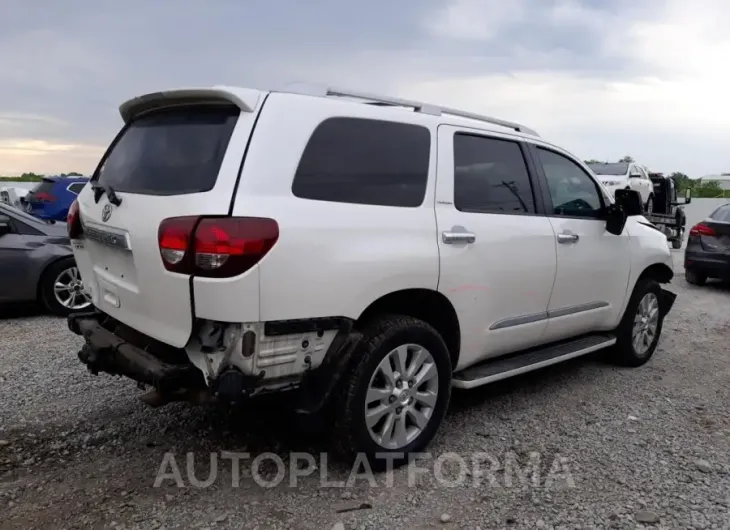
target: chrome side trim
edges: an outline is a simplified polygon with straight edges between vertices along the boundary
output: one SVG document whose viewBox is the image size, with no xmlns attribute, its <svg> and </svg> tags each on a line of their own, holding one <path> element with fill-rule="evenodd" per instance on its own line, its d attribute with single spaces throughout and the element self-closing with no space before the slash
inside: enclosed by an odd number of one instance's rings
<svg viewBox="0 0 730 530">
<path fill-rule="evenodd" d="M 531 314 L 512 317 L 498 321 L 491 325 L 489 329 L 491 330 L 502 329 L 515 326 L 542 321 L 548 318 L 548 312 L 541 312 L 539 313 Z"/>
<path fill-rule="evenodd" d="M 506 318 L 492 324 L 489 329 L 494 330 L 501 329 L 537 322 L 551 318 L 557 318 L 583 312 L 610 306 L 607 302 L 591 302 L 589 303 L 566 307 L 549 311 Z"/>
<path fill-rule="evenodd" d="M 606 302 L 601 301 L 599 302 L 593 302 L 551 310 L 548 311 L 548 318 L 557 318 L 591 310 L 607 307 L 610 305 Z"/>
</svg>

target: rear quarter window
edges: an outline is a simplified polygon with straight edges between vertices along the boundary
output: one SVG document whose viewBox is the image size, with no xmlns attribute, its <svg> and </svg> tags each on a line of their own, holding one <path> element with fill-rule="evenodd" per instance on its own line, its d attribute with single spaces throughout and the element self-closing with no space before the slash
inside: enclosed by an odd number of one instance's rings
<svg viewBox="0 0 730 530">
<path fill-rule="evenodd" d="M 81 182 L 77 182 L 79 183 L 73 183 L 66 188 L 71 192 L 77 195 L 80 193 L 85 185 L 85 183 Z"/>
<path fill-rule="evenodd" d="M 215 185 L 219 171 L 240 111 L 237 107 L 226 105 L 203 105 L 199 106 L 182 106 L 149 112 L 134 120 L 123 130 L 98 169 L 94 179 L 97 183 L 111 186 L 115 191 L 151 195 L 178 195 L 210 191 Z"/>
<path fill-rule="evenodd" d="M 720 222 L 730 222 L 730 205 L 723 205 L 718 208 L 711 214 L 710 218 L 715 221 Z"/>
<path fill-rule="evenodd" d="M 335 202 L 401 207 L 419 207 L 423 202 L 427 186 L 430 158 L 431 136 L 429 129 L 416 125 L 385 121 L 344 117 L 326 119 L 314 131 L 303 153 L 292 184 L 292 193 L 299 198 Z"/>
</svg>

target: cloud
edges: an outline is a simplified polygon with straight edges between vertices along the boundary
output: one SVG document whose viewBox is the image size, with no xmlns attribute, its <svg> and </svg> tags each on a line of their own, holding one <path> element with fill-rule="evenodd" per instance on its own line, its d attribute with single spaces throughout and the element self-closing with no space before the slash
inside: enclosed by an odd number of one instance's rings
<svg viewBox="0 0 730 530">
<path fill-rule="evenodd" d="M 0 139 L 0 158 L 3 162 L 3 168 L 0 174 L 17 175 L 31 171 L 43 174 L 51 174 L 63 172 L 58 170 L 59 158 L 63 160 L 67 171 L 75 171 L 77 167 L 84 171 L 96 164 L 103 153 L 103 149 L 97 145 L 88 145 L 68 143 L 57 143 L 29 138 L 19 139 Z"/>
<path fill-rule="evenodd" d="M 427 29 L 436 37 L 443 37 L 456 40 L 475 41 L 480 42 L 489 41 L 498 35 L 506 25 L 524 20 L 527 10 L 526 2 L 522 0 L 505 1 L 499 0 L 454 0 L 436 9 L 425 17 L 424 22 Z"/>
<path fill-rule="evenodd" d="M 730 170 L 730 158 L 724 141 L 730 131 L 730 106 L 725 95 L 730 73 L 724 66 L 730 56 L 730 4 L 716 0 L 647 0 L 637 3 L 626 0 L 372 0 L 364 4 L 331 0 L 266 0 L 191 2 L 129 0 L 121 4 L 71 0 L 62 4 L 39 0 L 30 8 L 19 2 L 0 19 L 0 142 L 45 141 L 43 154 L 16 149 L 0 158 L 0 173 L 15 171 L 90 171 L 122 123 L 116 109 L 123 100 L 147 91 L 190 85 L 225 84 L 266 87 L 293 81 L 323 82 L 417 98 L 522 121 L 539 130 L 546 137 L 586 158 L 613 158 L 629 154 L 656 169 L 698 174 Z"/>
</svg>

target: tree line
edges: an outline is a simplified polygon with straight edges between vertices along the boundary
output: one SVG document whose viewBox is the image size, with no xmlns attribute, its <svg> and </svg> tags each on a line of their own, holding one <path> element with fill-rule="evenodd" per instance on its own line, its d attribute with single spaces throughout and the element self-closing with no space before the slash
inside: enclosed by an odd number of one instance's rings
<svg viewBox="0 0 730 530">
<path fill-rule="evenodd" d="M 666 176 L 674 180 L 679 193 L 683 193 L 688 188 L 692 190 L 692 197 L 718 197 L 723 195 L 723 190 L 717 181 L 699 181 L 692 180 L 687 174 L 680 172 L 673 172 Z M 617 163 L 636 163 L 635 159 L 627 155 L 615 162 Z M 587 164 L 613 163 L 611 162 L 593 159 L 584 161 Z M 722 173 L 722 175 L 730 175 L 730 173 Z"/>
<path fill-rule="evenodd" d="M 29 172 L 23 174 L 19 176 L 0 176 L 0 181 L 23 182 L 40 182 L 45 175 Z M 68 177 L 83 176 L 81 173 L 75 172 L 70 172 L 68 173 L 62 173 L 54 176 Z"/>
</svg>

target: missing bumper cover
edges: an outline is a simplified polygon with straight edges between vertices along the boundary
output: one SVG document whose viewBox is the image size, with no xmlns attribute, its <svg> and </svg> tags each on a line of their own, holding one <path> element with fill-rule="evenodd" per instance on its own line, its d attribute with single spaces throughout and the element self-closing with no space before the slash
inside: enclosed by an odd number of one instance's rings
<svg viewBox="0 0 730 530">
<path fill-rule="evenodd" d="M 78 353 L 79 358 L 94 375 L 100 372 L 124 376 L 141 383 L 150 385 L 162 393 L 181 389 L 206 388 L 201 374 L 192 364 L 186 363 L 175 364 L 164 361 L 153 354 L 125 341 L 103 327 L 100 323 L 98 313 L 84 316 L 80 314 L 68 319 L 69 328 L 77 334 L 84 336 L 86 343 Z"/>
</svg>

